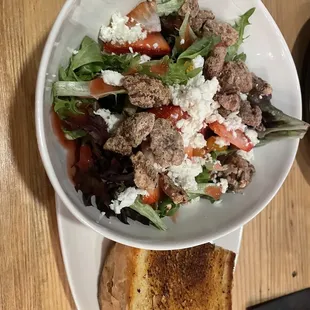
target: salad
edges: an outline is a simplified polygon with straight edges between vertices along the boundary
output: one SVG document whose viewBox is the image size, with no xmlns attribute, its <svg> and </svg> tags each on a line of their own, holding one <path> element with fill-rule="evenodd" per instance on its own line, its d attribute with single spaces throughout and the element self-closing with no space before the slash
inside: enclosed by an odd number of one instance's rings
<svg viewBox="0 0 310 310">
<path fill-rule="evenodd" d="M 82 192 L 84 205 L 97 207 L 106 217 L 116 216 L 121 222 L 128 224 L 130 219 L 165 230 L 164 217 L 173 217 L 184 204 L 204 198 L 214 203 L 220 202 L 223 193 L 243 191 L 250 183 L 255 173 L 253 149 L 273 141 L 290 137 L 303 138 L 308 128 L 308 124 L 285 114 L 271 104 L 272 86 L 249 70 L 246 64 L 246 55 L 238 50 L 245 39 L 245 29 L 250 23 L 250 18 L 255 12 L 255 7 L 239 17 L 234 25 L 218 20 L 210 10 L 200 9 L 197 0 L 159 0 L 142 2 L 124 17 L 117 11 L 111 16 L 111 24 L 102 26 L 97 41 L 85 36 L 78 49 L 73 51 L 68 67 L 59 69 L 59 80 L 53 84 L 54 101 L 53 108 L 64 139 L 73 145 L 72 178 L 77 191 Z"/>
</svg>

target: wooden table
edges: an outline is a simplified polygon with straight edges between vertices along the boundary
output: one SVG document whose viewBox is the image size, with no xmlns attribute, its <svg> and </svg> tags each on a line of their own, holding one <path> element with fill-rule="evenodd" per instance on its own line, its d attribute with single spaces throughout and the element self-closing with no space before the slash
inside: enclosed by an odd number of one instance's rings
<svg viewBox="0 0 310 310">
<path fill-rule="evenodd" d="M 43 0 L 2 0 L 0 14 L 0 32 L 2 36 L 0 43 L 0 99 L 1 105 L 0 126 L 0 165 L 1 169 L 0 186 L 1 195 L 0 224 L 0 309 L 55 310 L 75 309 L 66 277 L 61 255 L 55 212 L 54 192 L 45 174 L 37 149 L 34 121 L 34 98 L 36 77 L 43 46 L 50 29 L 64 1 L 60 0 L 47 1 Z M 241 250 L 235 278 L 234 299 L 234 309 L 245 309 L 246 306 L 310 286 L 310 185 L 310 168 L 309 143 L 306 139 L 301 145 L 296 161 L 287 180 L 275 199 L 261 214 L 245 227 Z M 310 0 L 264 0 L 282 31 L 299 65 L 305 46 L 310 38 L 310 31 L 306 32 L 296 41 L 297 36 L 310 16 Z"/>
</svg>

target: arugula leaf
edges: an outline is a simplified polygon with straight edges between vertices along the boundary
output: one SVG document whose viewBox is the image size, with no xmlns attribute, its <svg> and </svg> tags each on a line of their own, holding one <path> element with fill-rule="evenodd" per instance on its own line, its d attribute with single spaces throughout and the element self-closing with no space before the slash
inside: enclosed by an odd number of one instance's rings
<svg viewBox="0 0 310 310">
<path fill-rule="evenodd" d="M 192 64 L 191 61 L 177 62 L 175 63 L 166 56 L 160 60 L 150 61 L 139 66 L 138 70 L 140 74 L 145 74 L 149 76 L 154 77 L 161 80 L 164 84 L 168 85 L 181 84 L 187 84 L 188 80 L 196 76 L 201 72 L 201 68 L 197 68 L 193 70 L 191 68 Z M 162 66 L 166 66 L 166 73 L 158 72 L 160 73 L 153 72 L 152 69 L 153 66 Z"/>
<path fill-rule="evenodd" d="M 229 47 L 228 48 L 227 50 L 226 61 L 235 61 L 240 60 L 245 61 L 247 56 L 243 53 L 242 53 L 238 55 L 238 51 L 241 45 L 244 41 L 247 38 L 244 38 L 245 28 L 249 25 L 250 25 L 249 19 L 254 13 L 256 8 L 252 8 L 240 17 L 239 21 L 237 21 L 233 27 L 237 30 L 239 34 L 239 38 L 237 42 L 233 45 Z"/>
<path fill-rule="evenodd" d="M 100 73 L 102 69 L 102 65 L 97 63 L 92 63 L 81 67 L 74 72 L 75 75 L 79 81 L 89 81 L 93 79 L 100 74 Z"/>
<path fill-rule="evenodd" d="M 70 131 L 63 128 L 62 129 L 65 134 L 65 137 L 69 140 L 74 140 L 85 136 L 88 134 L 83 130 L 79 129 L 79 130 Z"/>
<path fill-rule="evenodd" d="M 128 54 L 118 55 L 104 54 L 102 55 L 103 65 L 103 70 L 111 70 L 116 71 L 122 73 L 128 71 L 128 69 L 135 67 L 139 64 L 141 57 L 140 55 Z"/>
<path fill-rule="evenodd" d="M 150 205 L 144 204 L 141 202 L 139 198 L 137 198 L 133 205 L 132 205 L 129 207 L 145 217 L 149 219 L 159 230 L 163 230 L 164 231 L 168 229 L 157 213 Z"/>
<path fill-rule="evenodd" d="M 189 23 L 190 13 L 188 12 L 185 16 L 179 31 L 179 36 L 175 38 L 175 43 L 172 52 L 172 58 L 176 59 L 181 53 L 197 39 L 197 37 L 191 27 Z M 183 44 L 180 43 L 182 42 Z"/>
<path fill-rule="evenodd" d="M 214 48 L 214 46 L 218 44 L 221 40 L 219 36 L 210 36 L 208 37 L 203 37 L 199 39 L 198 39 L 186 50 L 179 56 L 177 62 L 183 61 L 187 59 L 191 60 L 197 57 L 198 56 L 207 57 L 212 49 Z"/>
<path fill-rule="evenodd" d="M 103 67 L 103 61 L 101 52 L 99 44 L 92 39 L 87 36 L 83 39 L 80 48 L 76 54 L 72 55 L 69 65 L 67 69 L 60 67 L 59 72 L 59 79 L 62 81 L 87 81 L 91 80 L 98 74 L 99 74 Z"/>
<path fill-rule="evenodd" d="M 166 16 L 178 11 L 181 7 L 184 4 L 185 0 L 157 0 L 157 14 L 160 16 Z"/>
<path fill-rule="evenodd" d="M 201 68 L 197 68 L 193 70 L 190 70 L 189 66 L 192 65 L 189 63 L 188 65 L 184 64 L 183 65 L 178 63 L 170 63 L 169 66 L 169 70 L 167 74 L 161 78 L 164 84 L 168 85 L 181 84 L 185 84 L 189 81 L 188 80 L 196 76 L 200 73 L 202 69 Z"/>
<path fill-rule="evenodd" d="M 58 115 L 61 119 L 64 119 L 70 115 L 75 114 L 85 114 L 79 110 L 79 106 L 81 105 L 81 101 L 80 101 L 75 98 L 61 99 L 57 97 L 55 97 L 54 102 L 54 110 Z"/>
<path fill-rule="evenodd" d="M 203 169 L 203 172 L 199 174 L 196 178 L 196 182 L 199 183 L 208 183 L 210 180 L 210 172 L 205 166 Z"/>
</svg>

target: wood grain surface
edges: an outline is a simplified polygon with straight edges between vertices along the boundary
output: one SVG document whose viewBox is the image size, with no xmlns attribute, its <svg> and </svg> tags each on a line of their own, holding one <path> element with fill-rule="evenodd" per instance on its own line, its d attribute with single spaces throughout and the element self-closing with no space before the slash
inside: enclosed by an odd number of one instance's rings
<svg viewBox="0 0 310 310">
<path fill-rule="evenodd" d="M 53 310 L 75 309 L 66 277 L 62 260 L 56 223 L 54 193 L 44 171 L 37 149 L 34 120 L 34 97 L 36 76 L 43 47 L 51 26 L 65 0 L 0 0 L 0 32 L 2 36 L 0 43 L 0 100 L 1 104 L 0 125 L 0 165 L 1 169 L 0 182 L 0 309 Z M 246 306 L 310 286 L 310 194 L 310 139 L 305 139 L 302 143 L 295 163 L 287 180 L 275 199 L 264 211 L 245 227 L 241 250 L 235 278 L 234 297 L 234 309 L 245 309 Z M 310 31 L 302 30 L 310 16 L 310 0 L 265 0 L 264 2 L 280 27 L 299 66 L 310 35 Z"/>
</svg>

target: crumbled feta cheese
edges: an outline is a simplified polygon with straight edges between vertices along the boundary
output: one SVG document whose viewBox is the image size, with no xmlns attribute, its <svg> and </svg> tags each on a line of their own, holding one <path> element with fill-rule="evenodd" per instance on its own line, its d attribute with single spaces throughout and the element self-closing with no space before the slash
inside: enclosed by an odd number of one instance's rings
<svg viewBox="0 0 310 310">
<path fill-rule="evenodd" d="M 197 134 L 193 136 L 190 140 L 190 143 L 188 143 L 192 146 L 190 147 L 197 148 L 204 148 L 206 145 L 206 141 L 203 134 L 199 133 L 197 133 Z"/>
<path fill-rule="evenodd" d="M 223 123 L 227 129 L 227 130 L 232 131 L 239 130 L 237 129 L 244 131 L 246 127 L 242 122 L 242 120 L 238 115 L 239 112 L 237 111 L 238 112 L 234 112 L 230 114 L 229 114 L 225 121 Z"/>
<path fill-rule="evenodd" d="M 247 129 L 245 132 L 246 136 L 250 139 L 254 146 L 258 144 L 259 143 L 258 134 L 255 130 L 251 129 Z"/>
<path fill-rule="evenodd" d="M 103 70 L 105 71 L 101 71 L 102 75 L 102 77 L 105 83 L 114 86 L 122 86 L 123 84 L 123 80 L 124 76 L 121 74 L 115 71 L 109 70 Z"/>
<path fill-rule="evenodd" d="M 131 52 L 133 55 L 134 52 L 132 47 L 129 47 L 130 54 Z"/>
<path fill-rule="evenodd" d="M 252 162 L 254 159 L 254 154 L 253 150 L 252 150 L 248 152 L 241 150 L 240 150 L 236 153 L 244 159 L 250 162 Z"/>
<path fill-rule="evenodd" d="M 147 55 L 141 55 L 140 60 L 139 64 L 140 63 L 141 64 L 147 62 L 151 60 L 151 59 L 152 58 Z"/>
<path fill-rule="evenodd" d="M 206 118 L 210 117 L 219 106 L 213 99 L 219 87 L 219 81 L 215 78 L 207 82 L 202 75 L 198 75 L 187 83 L 187 85 L 175 85 L 170 87 L 173 100 L 173 105 L 180 106 L 183 111 L 187 112 L 190 117 L 187 119 L 182 119 L 175 125 L 180 129 L 184 142 L 184 146 L 191 146 L 190 144 L 202 127 Z"/>
<path fill-rule="evenodd" d="M 228 141 L 220 137 L 216 137 L 216 139 L 215 143 L 221 148 L 227 146 L 231 145 L 230 144 Z"/>
<path fill-rule="evenodd" d="M 139 40 L 144 40 L 147 36 L 147 32 L 143 30 L 140 24 L 136 24 L 135 26 L 129 27 L 127 25 L 129 18 L 126 16 L 122 16 L 118 11 L 112 15 L 111 22 L 111 26 L 102 26 L 100 30 L 99 38 L 104 42 L 110 42 L 113 44 L 125 44 L 126 42 L 131 43 L 135 42 Z"/>
<path fill-rule="evenodd" d="M 123 116 L 118 114 L 112 114 L 109 110 L 103 109 L 99 109 L 93 113 L 103 118 L 107 125 L 108 132 L 113 132 L 117 127 L 120 122 L 123 118 Z"/>
<path fill-rule="evenodd" d="M 203 166 L 205 163 L 205 159 L 198 157 L 194 157 L 190 159 L 186 157 L 181 165 L 177 166 L 172 166 L 167 169 L 168 171 L 168 176 L 172 179 L 175 184 L 181 187 L 185 190 L 197 190 L 197 183 L 195 179 L 203 170 Z"/>
<path fill-rule="evenodd" d="M 194 67 L 195 68 L 203 68 L 205 60 L 204 59 L 201 55 L 199 55 L 192 60 Z"/>
<path fill-rule="evenodd" d="M 246 95 L 248 94 L 240 93 L 239 94 L 242 101 L 246 101 L 248 96 Z"/>
<path fill-rule="evenodd" d="M 219 183 L 216 184 L 221 187 L 221 189 L 222 193 L 226 193 L 228 189 L 228 183 L 227 179 L 225 179 L 221 178 Z"/>
<path fill-rule="evenodd" d="M 156 50 L 157 49 L 159 45 L 158 43 L 154 43 L 153 46 Z"/>
<path fill-rule="evenodd" d="M 184 41 L 186 40 L 182 39 L 181 38 L 180 45 L 182 45 L 186 42 Z"/>
<path fill-rule="evenodd" d="M 147 191 L 139 189 L 132 187 L 128 187 L 130 188 L 127 188 L 122 192 L 118 195 L 117 199 L 113 200 L 110 205 L 111 210 L 113 210 L 116 214 L 120 214 L 121 209 L 126 207 L 130 207 L 135 201 L 139 194 L 140 195 L 147 195 Z"/>
<path fill-rule="evenodd" d="M 79 54 L 77 53 L 80 51 L 76 50 L 73 50 L 73 55 Z"/>
<path fill-rule="evenodd" d="M 239 130 L 243 131 L 247 128 L 246 127 L 242 122 L 242 120 L 238 115 L 239 112 L 232 112 L 226 119 L 219 114 L 217 110 L 210 116 L 210 117 L 206 119 L 206 122 L 209 123 L 217 122 L 224 125 L 228 129 L 226 130 L 232 131 Z"/>
</svg>

